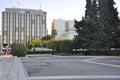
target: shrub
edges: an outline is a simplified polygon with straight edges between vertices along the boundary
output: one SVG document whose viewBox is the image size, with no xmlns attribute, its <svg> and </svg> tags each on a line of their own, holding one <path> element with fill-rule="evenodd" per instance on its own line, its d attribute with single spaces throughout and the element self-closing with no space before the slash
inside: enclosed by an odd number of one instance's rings
<svg viewBox="0 0 120 80">
<path fill-rule="evenodd" d="M 47 44 L 47 48 L 52 49 L 53 54 L 56 52 L 60 52 L 58 51 L 59 49 L 59 41 L 52 41 Z"/>
<path fill-rule="evenodd" d="M 72 40 L 62 40 L 60 43 L 60 53 L 72 53 Z"/>
<path fill-rule="evenodd" d="M 24 45 L 20 44 L 14 44 L 13 46 L 12 44 L 12 48 L 11 51 L 13 56 L 21 57 L 25 57 L 27 53 L 27 49 Z"/>
<path fill-rule="evenodd" d="M 74 54 L 78 54 L 77 55 L 81 54 L 87 56 L 120 56 L 120 50 L 88 50 L 86 51 L 74 51 Z"/>
<path fill-rule="evenodd" d="M 51 51 L 28 51 L 27 54 L 51 54 Z"/>
<path fill-rule="evenodd" d="M 120 55 L 120 51 L 118 50 L 89 50 L 88 52 L 90 53 L 87 55 L 96 55 L 109 56 L 119 56 Z"/>
<path fill-rule="evenodd" d="M 52 41 L 47 44 L 47 48 L 49 48 L 53 50 L 53 52 L 52 50 L 53 54 L 62 55 L 71 55 L 72 53 L 72 40 L 55 40 L 57 41 Z"/>
</svg>

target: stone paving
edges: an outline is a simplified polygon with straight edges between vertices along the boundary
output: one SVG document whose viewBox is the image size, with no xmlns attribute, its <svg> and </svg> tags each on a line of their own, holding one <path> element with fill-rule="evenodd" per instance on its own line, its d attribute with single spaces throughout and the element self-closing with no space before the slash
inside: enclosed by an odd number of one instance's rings
<svg viewBox="0 0 120 80">
<path fill-rule="evenodd" d="M 11 56 L 12 55 L 1 55 L 0 58 L 0 80 L 26 80 L 26 78 L 24 72 L 23 67 L 19 59 L 19 58 Z"/>
<path fill-rule="evenodd" d="M 96 56 L 92 56 L 88 57 L 84 56 L 64 56 L 66 57 L 60 56 L 53 56 L 49 55 L 49 56 L 44 55 L 40 56 L 39 55 L 35 56 L 29 56 L 24 58 L 20 58 L 14 57 L 10 55 L 0 55 L 0 80 L 120 80 L 120 57 L 111 57 L 99 56 L 101 57 Z"/>
<path fill-rule="evenodd" d="M 92 56 L 88 57 L 84 56 L 72 56 L 71 57 L 65 56 L 67 57 L 59 56 L 32 56 L 29 57 L 24 59 L 22 59 L 22 61 L 25 67 L 29 77 L 26 79 L 31 80 L 120 80 L 120 66 L 119 64 L 115 65 L 114 63 L 119 62 L 120 64 L 120 57 L 109 57 L 99 56 L 101 57 L 96 56 Z M 111 64 L 107 63 L 110 62 L 111 62 Z"/>
</svg>

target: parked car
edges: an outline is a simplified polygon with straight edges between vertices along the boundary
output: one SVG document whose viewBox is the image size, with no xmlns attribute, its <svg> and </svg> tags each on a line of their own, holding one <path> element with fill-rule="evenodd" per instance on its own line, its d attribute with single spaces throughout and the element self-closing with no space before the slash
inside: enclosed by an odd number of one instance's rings
<svg viewBox="0 0 120 80">
<path fill-rule="evenodd" d="M 11 51 L 6 51 L 5 54 L 11 54 Z"/>
</svg>

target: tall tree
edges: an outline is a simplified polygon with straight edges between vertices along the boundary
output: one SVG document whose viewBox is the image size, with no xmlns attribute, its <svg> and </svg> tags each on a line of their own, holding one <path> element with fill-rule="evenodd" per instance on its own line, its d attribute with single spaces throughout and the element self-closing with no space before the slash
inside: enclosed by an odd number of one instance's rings
<svg viewBox="0 0 120 80">
<path fill-rule="evenodd" d="M 85 17 L 83 17 L 81 21 L 79 21 L 75 20 L 75 24 L 76 32 L 79 34 L 75 37 L 74 42 L 75 42 L 74 45 L 75 47 L 76 45 L 79 46 L 75 48 L 83 48 L 92 49 L 90 48 L 99 49 L 103 48 L 108 49 L 110 49 L 112 47 L 120 47 L 120 21 L 118 17 L 118 15 L 117 8 L 114 8 L 114 6 L 115 2 L 112 0 L 86 0 L 86 4 Z"/>
<path fill-rule="evenodd" d="M 79 41 L 80 42 L 82 47 L 89 48 L 107 48 L 116 47 L 120 47 L 119 44 L 120 46 L 120 28 L 119 23 L 120 25 L 120 19 L 119 21 L 118 15 L 117 8 L 114 8 L 114 6 L 115 2 L 112 0 L 86 0 L 86 4 L 85 17 L 80 21 L 79 22 L 75 20 L 75 24 L 76 32 L 79 34 L 75 37 L 76 45 Z"/>
<path fill-rule="evenodd" d="M 99 25 L 98 13 L 97 0 L 86 0 L 86 6 L 85 17 L 83 17 L 83 19 L 79 22 L 78 23 L 75 19 L 75 25 L 76 31 L 78 34 L 78 36 L 76 36 L 75 41 L 78 46 L 78 41 L 80 46 L 78 47 L 90 49 L 94 49 L 98 48 L 96 49 L 103 47 L 102 44 L 103 44 L 102 41 L 103 38 L 101 38 L 105 35 L 102 33 L 102 29 L 100 23 Z"/>
<path fill-rule="evenodd" d="M 117 9 L 118 8 L 114 8 L 114 4 L 115 4 L 114 0 L 99 0 L 99 19 L 101 23 L 103 28 L 104 28 L 104 32 L 105 32 L 107 36 L 104 40 L 104 43 L 106 43 L 106 45 L 108 48 L 113 47 L 118 47 L 119 40 L 118 42 L 118 40 L 120 36 L 119 35 L 120 30 L 119 26 L 118 26 L 120 21 L 119 20 Z"/>
<path fill-rule="evenodd" d="M 85 13 L 85 17 L 89 18 L 91 13 L 91 0 L 86 0 L 86 5 L 85 9 L 86 7 Z"/>
</svg>

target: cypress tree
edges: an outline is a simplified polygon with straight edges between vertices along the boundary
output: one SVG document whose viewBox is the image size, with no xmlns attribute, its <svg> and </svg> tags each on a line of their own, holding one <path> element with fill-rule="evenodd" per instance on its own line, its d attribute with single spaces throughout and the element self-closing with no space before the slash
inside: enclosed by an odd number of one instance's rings
<svg viewBox="0 0 120 80">
<path fill-rule="evenodd" d="M 101 22 L 103 29 L 104 27 L 104 33 L 108 36 L 104 39 L 104 43 L 107 45 L 105 46 L 109 48 L 114 47 L 118 47 L 118 43 L 119 43 L 118 39 L 120 36 L 119 37 L 119 32 L 120 30 L 118 24 L 119 26 L 119 19 L 118 15 L 117 8 L 114 8 L 114 6 L 115 2 L 112 0 L 99 0 L 99 21 Z"/>
<path fill-rule="evenodd" d="M 101 40 L 100 36 L 101 38 L 100 34 L 101 36 L 100 30 L 101 32 L 98 20 L 98 16 L 97 12 L 98 14 L 97 10 L 98 12 L 97 4 L 97 0 L 91 0 L 93 1 L 89 0 L 86 0 L 86 6 L 85 17 L 83 17 L 83 19 L 79 22 L 75 21 L 75 27 L 78 34 L 77 38 L 76 36 L 76 41 L 79 41 L 80 43 L 79 42 L 80 46 L 78 47 L 90 49 L 100 48 L 99 44 L 100 46 L 101 42 L 100 38 Z"/>
<path fill-rule="evenodd" d="M 74 43 L 75 41 L 74 46 L 76 47 L 77 45 L 77 48 L 81 48 L 94 49 L 102 49 L 100 48 L 106 49 L 110 49 L 112 47 L 120 47 L 120 21 L 118 17 L 118 15 L 117 8 L 114 8 L 114 6 L 115 2 L 112 0 L 86 0 L 86 4 L 85 17 L 83 17 L 81 21 L 79 21 L 75 20 L 75 25 L 76 31 L 78 34 L 79 35 L 75 36 Z"/>
</svg>

